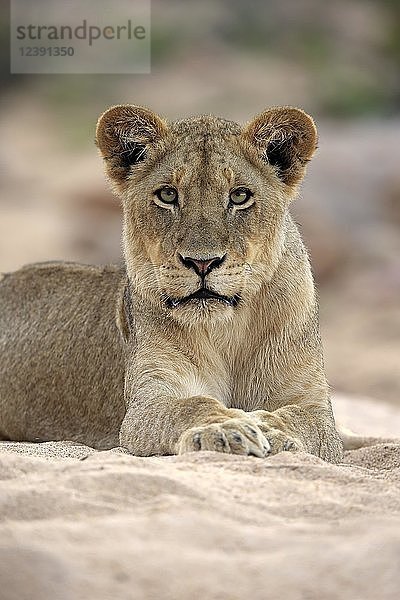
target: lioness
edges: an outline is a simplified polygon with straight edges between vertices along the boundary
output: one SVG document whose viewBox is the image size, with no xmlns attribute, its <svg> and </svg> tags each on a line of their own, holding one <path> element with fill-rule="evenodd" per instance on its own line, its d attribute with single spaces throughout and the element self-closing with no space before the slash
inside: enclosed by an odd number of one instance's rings
<svg viewBox="0 0 400 600">
<path fill-rule="evenodd" d="M 48 263 L 29 266 L 4 276 L 0 284 L 0 434 L 3 439 L 39 441 L 69 439 L 104 448 L 119 444 L 138 456 L 170 454 L 206 450 L 263 457 L 285 450 L 305 450 L 334 463 L 342 457 L 342 443 L 336 431 L 324 369 L 318 321 L 318 306 L 307 253 L 288 210 L 318 142 L 313 119 L 297 107 L 269 108 L 245 126 L 208 115 L 169 123 L 147 108 L 123 105 L 110 108 L 99 118 L 96 138 L 108 176 L 124 207 L 123 245 L 125 268 Z"/>
</svg>

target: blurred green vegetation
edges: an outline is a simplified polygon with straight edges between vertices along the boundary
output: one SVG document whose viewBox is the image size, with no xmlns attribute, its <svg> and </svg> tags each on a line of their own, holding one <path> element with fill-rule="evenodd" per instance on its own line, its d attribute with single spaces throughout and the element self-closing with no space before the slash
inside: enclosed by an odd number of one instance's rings
<svg viewBox="0 0 400 600">
<path fill-rule="evenodd" d="M 332 0 L 328 3 L 317 0 L 298 0 L 292 3 L 279 0 L 205 0 L 204 4 L 194 0 L 152 0 L 152 73 L 160 73 L 163 69 L 176 65 L 189 54 L 194 60 L 205 46 L 215 47 L 232 56 L 250 56 L 263 70 L 263 63 L 267 58 L 269 66 L 274 61 L 283 68 L 287 65 L 306 76 L 313 100 L 313 108 L 318 114 L 331 117 L 350 118 L 369 116 L 389 116 L 398 113 L 400 108 L 400 0 Z M 66 114 L 74 115 L 70 131 L 72 141 L 87 140 L 86 117 L 106 104 L 120 101 L 118 89 L 125 76 L 64 76 L 34 77 L 36 85 L 41 86 L 42 99 Z M 0 12 L 0 41 L 3 51 L 0 58 L 2 88 L 32 85 L 32 76 L 10 76 L 8 65 L 8 15 L 3 6 Z M 141 76 L 126 76 L 125 81 L 129 79 L 140 86 Z M 77 111 L 81 114 L 82 123 L 76 121 Z"/>
<path fill-rule="evenodd" d="M 278 0 L 251 0 L 245 3 L 240 0 L 222 0 L 229 16 L 219 29 L 220 36 L 235 50 L 256 55 L 264 54 L 293 62 L 301 69 L 307 71 L 314 83 L 313 93 L 317 95 L 318 112 L 327 116 L 344 118 L 371 115 L 388 116 L 400 111 L 400 0 L 350 0 L 346 2 L 334 0 L 329 3 L 307 0 L 294 3 L 283 3 Z M 360 27 L 356 17 L 363 12 L 369 16 Z M 357 37 L 353 40 L 350 32 L 353 20 Z"/>
</svg>

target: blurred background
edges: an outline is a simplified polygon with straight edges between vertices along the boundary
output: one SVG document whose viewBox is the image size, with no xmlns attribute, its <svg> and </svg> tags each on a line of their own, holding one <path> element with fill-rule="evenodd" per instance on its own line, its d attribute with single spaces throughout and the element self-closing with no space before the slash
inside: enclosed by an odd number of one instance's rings
<svg viewBox="0 0 400 600">
<path fill-rule="evenodd" d="M 11 271 L 29 262 L 57 259 L 94 263 L 120 262 L 120 206 L 109 190 L 93 140 L 97 116 L 111 104 L 129 102 L 149 106 L 170 119 L 209 112 L 238 121 L 246 121 L 270 105 L 296 105 L 315 116 L 320 134 L 319 148 L 293 210 L 310 252 L 321 299 L 321 321 L 329 380 L 334 389 L 400 404 L 400 234 L 400 4 L 398 0 L 287 0 L 152 0 L 152 71 L 150 75 L 9 75 L 9 27 L 8 2 L 0 1 L 1 76 L 0 137 L 0 271 Z"/>
</svg>

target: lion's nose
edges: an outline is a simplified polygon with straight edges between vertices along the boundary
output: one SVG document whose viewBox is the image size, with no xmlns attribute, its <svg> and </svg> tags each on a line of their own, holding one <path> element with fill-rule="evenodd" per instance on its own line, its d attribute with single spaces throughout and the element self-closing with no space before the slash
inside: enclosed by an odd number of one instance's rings
<svg viewBox="0 0 400 600">
<path fill-rule="evenodd" d="M 226 255 L 205 259 L 201 258 L 185 257 L 180 254 L 178 254 L 179 257 L 184 266 L 188 268 L 193 269 L 196 273 L 202 277 L 206 276 L 210 271 L 222 264 L 226 257 Z"/>
</svg>

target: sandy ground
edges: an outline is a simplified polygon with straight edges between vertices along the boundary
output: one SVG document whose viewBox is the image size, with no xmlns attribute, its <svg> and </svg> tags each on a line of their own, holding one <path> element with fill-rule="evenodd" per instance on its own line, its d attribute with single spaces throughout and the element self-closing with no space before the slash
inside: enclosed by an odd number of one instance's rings
<svg viewBox="0 0 400 600">
<path fill-rule="evenodd" d="M 103 453 L 67 442 L 39 444 L 2 443 L 0 449 L 0 599 L 6 600 L 207 599 L 291 599 L 390 600 L 400 597 L 400 442 L 380 439 L 369 447 L 347 452 L 342 465 L 330 465 L 311 455 L 283 453 L 267 460 L 210 453 L 201 453 L 175 457 L 136 458 L 117 449 Z M 339 397 L 335 403 L 337 419 L 361 432 L 389 437 L 400 433 L 400 409 L 370 400 Z"/>
</svg>

